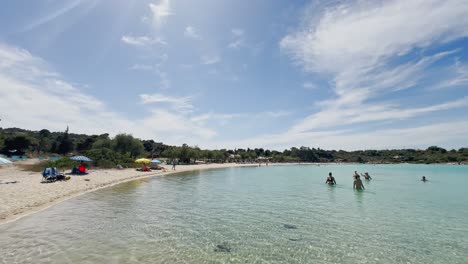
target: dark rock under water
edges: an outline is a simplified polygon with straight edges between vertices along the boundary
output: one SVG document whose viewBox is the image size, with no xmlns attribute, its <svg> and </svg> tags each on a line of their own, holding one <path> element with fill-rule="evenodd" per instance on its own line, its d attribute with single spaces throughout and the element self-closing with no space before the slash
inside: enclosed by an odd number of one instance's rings
<svg viewBox="0 0 468 264">
<path fill-rule="evenodd" d="M 284 224 L 283 227 L 287 229 L 297 229 L 297 226 L 290 224 Z"/>
<path fill-rule="evenodd" d="M 214 250 L 216 252 L 231 252 L 231 247 L 226 243 L 222 243 L 224 244 L 218 244 Z"/>
</svg>

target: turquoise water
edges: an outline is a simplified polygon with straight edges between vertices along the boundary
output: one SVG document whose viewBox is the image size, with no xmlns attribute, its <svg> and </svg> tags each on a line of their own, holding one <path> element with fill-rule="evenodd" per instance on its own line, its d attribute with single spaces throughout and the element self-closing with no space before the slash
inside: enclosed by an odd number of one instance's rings
<svg viewBox="0 0 468 264">
<path fill-rule="evenodd" d="M 0 263 L 445 263 L 468 263 L 468 166 L 426 165 L 324 165 L 318 166 L 275 166 L 256 168 L 237 168 L 189 173 L 129 182 L 71 199 L 49 209 L 0 227 Z M 364 183 L 367 189 L 361 192 L 352 190 L 352 174 L 354 170 L 369 172 L 374 179 Z M 333 172 L 339 185 L 333 187 L 323 184 L 329 171 Z M 426 183 L 419 181 L 423 174 L 430 180 Z"/>
</svg>

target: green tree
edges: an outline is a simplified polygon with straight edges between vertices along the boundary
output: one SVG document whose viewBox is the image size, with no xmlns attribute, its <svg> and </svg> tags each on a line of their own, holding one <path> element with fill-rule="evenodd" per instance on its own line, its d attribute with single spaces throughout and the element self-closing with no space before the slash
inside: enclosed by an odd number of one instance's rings
<svg viewBox="0 0 468 264">
<path fill-rule="evenodd" d="M 127 134 L 118 134 L 112 141 L 112 146 L 113 150 L 122 154 L 129 154 L 131 157 L 136 158 L 136 157 L 141 155 L 144 151 L 144 147 L 140 140 L 135 138 L 131 135 Z"/>
<path fill-rule="evenodd" d="M 183 144 L 180 151 L 179 157 L 179 161 L 183 162 L 184 163 L 190 163 L 190 149 L 188 145 L 187 144 Z"/>
<path fill-rule="evenodd" d="M 90 150 L 93 146 L 96 140 L 96 137 L 89 137 L 89 136 L 85 139 L 83 140 L 78 143 L 77 142 L 76 149 L 79 152 L 84 152 Z"/>
<path fill-rule="evenodd" d="M 40 152 L 46 152 L 50 147 L 50 141 L 49 137 L 50 137 L 51 133 L 50 131 L 46 129 L 43 129 L 39 131 L 38 150 Z"/>
<path fill-rule="evenodd" d="M 6 138 L 4 143 L 5 147 L 4 146 L 5 150 L 9 151 L 13 151 L 15 150 L 21 153 L 22 153 L 30 147 L 31 143 L 31 138 L 25 135 L 17 135 L 17 136 Z"/>
<path fill-rule="evenodd" d="M 69 133 L 69 129 L 67 125 L 67 128 L 63 134 L 59 136 L 57 141 L 58 141 L 56 152 L 60 154 L 66 154 L 72 151 L 73 151 L 74 146 L 72 141 L 70 138 Z"/>
</svg>

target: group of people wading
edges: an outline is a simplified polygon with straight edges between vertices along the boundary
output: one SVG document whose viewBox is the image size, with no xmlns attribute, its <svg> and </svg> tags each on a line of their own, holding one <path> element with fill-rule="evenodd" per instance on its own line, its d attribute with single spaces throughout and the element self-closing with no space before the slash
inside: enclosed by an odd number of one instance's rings
<svg viewBox="0 0 468 264">
<path fill-rule="evenodd" d="M 368 181 L 372 179 L 368 172 L 364 172 L 366 173 L 360 175 L 355 171 L 353 176 L 354 180 L 353 185 L 353 189 L 360 190 L 364 190 L 365 188 L 360 178 L 361 175 Z M 335 178 L 333 177 L 331 171 L 328 176 L 325 183 L 331 185 L 335 185 L 337 184 Z"/>
<path fill-rule="evenodd" d="M 360 190 L 364 190 L 365 188 L 360 178 L 361 176 L 365 178 L 365 180 L 370 181 L 372 178 L 367 171 L 366 173 L 359 175 L 356 170 L 353 175 L 354 180 L 353 185 L 353 189 Z M 331 171 L 328 176 L 325 183 L 329 185 L 335 185 L 337 184 L 335 178 L 333 177 Z M 429 180 L 424 176 L 423 175 L 421 181 L 426 182 Z"/>
</svg>

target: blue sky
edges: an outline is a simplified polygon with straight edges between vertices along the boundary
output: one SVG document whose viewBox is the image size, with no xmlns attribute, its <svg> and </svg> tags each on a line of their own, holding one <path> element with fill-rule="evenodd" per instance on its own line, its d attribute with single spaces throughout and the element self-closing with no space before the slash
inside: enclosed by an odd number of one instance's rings
<svg viewBox="0 0 468 264">
<path fill-rule="evenodd" d="M 232 148 L 261 147 L 281 150 L 293 146 L 304 146 L 338 149 L 426 148 L 432 144 L 454 149 L 468 146 L 468 50 L 468 1 L 412 1 L 404 0 L 382 1 L 251 1 L 113 0 L 50 0 L 34 1 L 18 0 L 1 2 L 0 14 L 0 126 L 63 131 L 69 124 L 71 132 L 95 134 L 127 132 L 141 138 L 176 144 L 186 143 L 204 148 Z"/>
</svg>

